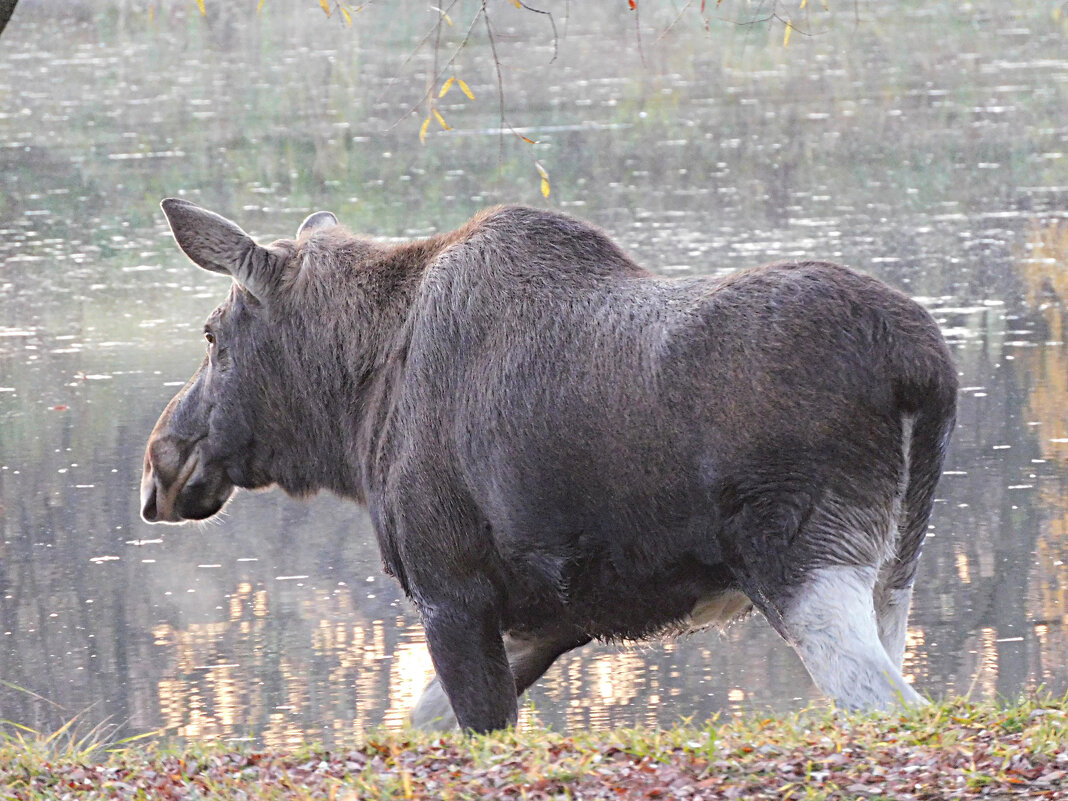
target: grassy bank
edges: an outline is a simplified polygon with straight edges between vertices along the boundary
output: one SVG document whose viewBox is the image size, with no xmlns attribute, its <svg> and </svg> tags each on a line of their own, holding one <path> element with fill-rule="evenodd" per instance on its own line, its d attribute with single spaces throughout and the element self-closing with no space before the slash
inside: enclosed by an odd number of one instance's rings
<svg viewBox="0 0 1068 801">
<path fill-rule="evenodd" d="M 783 719 L 754 717 L 662 730 L 622 730 L 564 736 L 538 729 L 481 737 L 432 737 L 409 733 L 381 733 L 357 750 L 334 754 L 311 747 L 288 754 L 195 745 L 179 749 L 154 740 L 106 746 L 89 737 L 77 738 L 69 729 L 46 737 L 10 727 L 0 742 L 0 799 L 327 799 L 337 801 L 360 799 L 645 799 L 666 798 L 717 799 L 911 799 L 996 798 L 1068 799 L 1068 698 L 1029 698 L 1013 704 L 976 704 L 954 700 L 904 714 L 865 716 L 810 709 Z"/>
</svg>

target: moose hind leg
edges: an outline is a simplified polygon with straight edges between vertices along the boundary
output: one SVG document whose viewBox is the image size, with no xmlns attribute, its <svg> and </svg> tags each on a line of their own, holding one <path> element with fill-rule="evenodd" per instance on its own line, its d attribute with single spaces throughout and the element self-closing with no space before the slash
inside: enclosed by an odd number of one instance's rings
<svg viewBox="0 0 1068 801">
<path fill-rule="evenodd" d="M 409 716 L 409 723 L 415 728 L 426 731 L 449 731 L 458 727 L 458 723 L 450 702 L 438 676 L 434 675 L 419 697 Z"/>
<path fill-rule="evenodd" d="M 881 581 L 875 591 L 875 607 L 879 637 L 892 663 L 900 669 L 903 663 L 908 619 L 913 587 L 895 588 Z"/>
<path fill-rule="evenodd" d="M 511 668 L 515 678 L 517 696 L 521 694 L 547 671 L 557 658 L 566 652 L 590 642 L 591 637 L 575 630 L 568 629 L 546 633 L 515 635 L 505 635 L 505 645 Z"/>
<path fill-rule="evenodd" d="M 923 704 L 923 700 L 905 680 L 883 644 L 874 606 L 876 568 L 859 566 L 836 566 L 814 569 L 785 606 L 782 622 L 788 640 L 796 650 L 819 689 L 841 706 L 853 709 L 885 709 L 904 704 Z"/>
</svg>

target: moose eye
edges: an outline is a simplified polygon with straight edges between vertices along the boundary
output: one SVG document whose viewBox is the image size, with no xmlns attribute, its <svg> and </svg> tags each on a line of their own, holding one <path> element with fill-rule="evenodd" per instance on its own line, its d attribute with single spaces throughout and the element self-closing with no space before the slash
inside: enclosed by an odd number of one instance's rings
<svg viewBox="0 0 1068 801">
<path fill-rule="evenodd" d="M 214 334 L 210 331 L 205 331 L 204 335 L 207 342 L 209 346 L 213 346 L 216 342 L 216 338 Z"/>
</svg>

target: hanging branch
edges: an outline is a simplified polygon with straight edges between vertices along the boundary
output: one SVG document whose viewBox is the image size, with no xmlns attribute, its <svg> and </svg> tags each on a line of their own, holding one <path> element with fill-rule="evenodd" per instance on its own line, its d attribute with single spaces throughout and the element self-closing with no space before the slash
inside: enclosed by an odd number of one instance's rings
<svg viewBox="0 0 1068 801">
<path fill-rule="evenodd" d="M 534 8 L 521 0 L 514 0 L 515 4 L 519 7 L 533 13 L 544 15 L 548 17 L 553 33 L 553 39 L 554 53 L 552 58 L 549 63 L 553 63 L 557 59 L 559 39 L 555 21 L 551 12 Z"/>
</svg>

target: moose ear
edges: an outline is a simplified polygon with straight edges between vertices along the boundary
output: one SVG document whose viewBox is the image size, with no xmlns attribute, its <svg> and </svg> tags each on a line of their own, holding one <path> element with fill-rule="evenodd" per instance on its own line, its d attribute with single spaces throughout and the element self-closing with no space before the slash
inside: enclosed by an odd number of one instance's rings
<svg viewBox="0 0 1068 801">
<path fill-rule="evenodd" d="M 225 218 L 185 200 L 169 198 L 160 203 L 167 218 L 174 237 L 181 250 L 195 263 L 206 270 L 230 275 L 261 301 L 276 282 L 281 270 L 280 257 L 267 248 L 261 247 L 236 224 Z"/>
<path fill-rule="evenodd" d="M 339 220 L 333 213 L 326 211 L 319 211 L 307 216 L 297 229 L 296 238 L 298 239 L 304 234 L 314 230 L 327 228 L 339 225 Z"/>
</svg>

